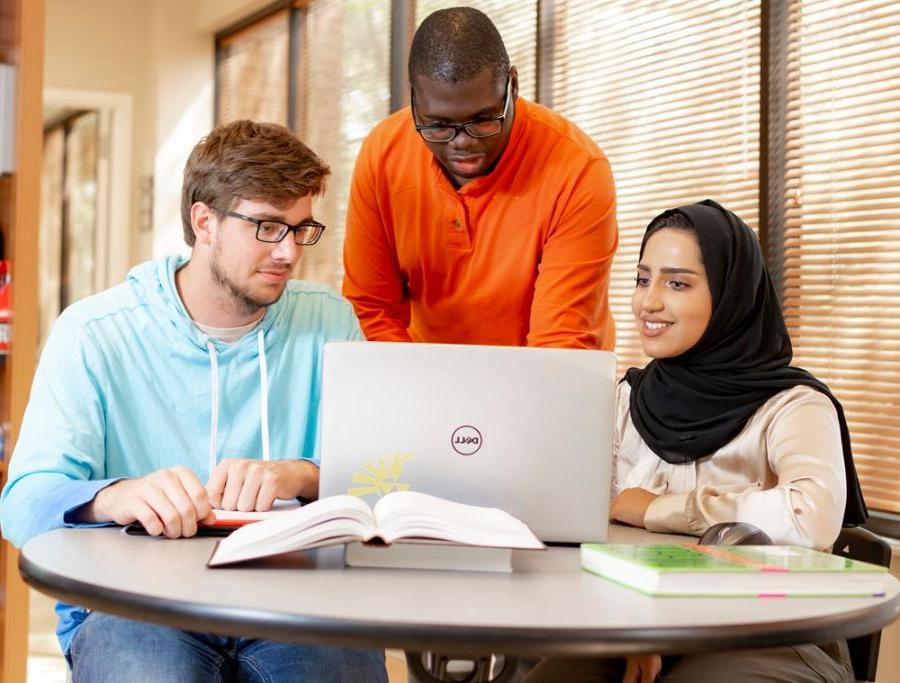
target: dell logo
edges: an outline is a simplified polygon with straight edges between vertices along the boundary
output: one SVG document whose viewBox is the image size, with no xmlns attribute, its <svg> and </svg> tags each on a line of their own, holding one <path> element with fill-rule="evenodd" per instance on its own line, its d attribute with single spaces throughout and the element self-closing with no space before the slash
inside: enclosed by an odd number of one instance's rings
<svg viewBox="0 0 900 683">
<path fill-rule="evenodd" d="M 482 436 L 479 430 L 473 426 L 468 425 L 464 425 L 455 429 L 451 436 L 451 444 L 454 450 L 458 453 L 465 456 L 473 455 L 480 449 L 482 442 Z"/>
</svg>

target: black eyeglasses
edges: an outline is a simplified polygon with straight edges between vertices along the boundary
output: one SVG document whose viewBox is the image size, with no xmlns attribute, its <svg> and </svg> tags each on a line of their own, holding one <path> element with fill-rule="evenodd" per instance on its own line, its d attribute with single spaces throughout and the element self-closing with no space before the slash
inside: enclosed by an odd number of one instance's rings
<svg viewBox="0 0 900 683">
<path fill-rule="evenodd" d="M 415 124 L 416 131 L 428 142 L 443 143 L 450 143 L 463 129 L 470 136 L 474 138 L 485 138 L 497 135 L 502 131 L 503 124 L 508 115 L 509 104 L 511 97 L 511 76 L 508 76 L 505 94 L 503 110 L 500 115 L 484 120 L 458 124 L 450 123 L 426 126 Z M 414 93 L 411 89 L 411 105 L 414 123 L 416 118 L 415 109 Z"/>
<path fill-rule="evenodd" d="M 293 232 L 295 244 L 301 246 L 314 245 L 319 239 L 327 226 L 314 220 L 306 220 L 294 225 L 268 219 L 255 218 L 232 211 L 214 209 L 221 214 L 256 224 L 256 240 L 267 243 L 280 243 L 289 232 Z"/>
</svg>

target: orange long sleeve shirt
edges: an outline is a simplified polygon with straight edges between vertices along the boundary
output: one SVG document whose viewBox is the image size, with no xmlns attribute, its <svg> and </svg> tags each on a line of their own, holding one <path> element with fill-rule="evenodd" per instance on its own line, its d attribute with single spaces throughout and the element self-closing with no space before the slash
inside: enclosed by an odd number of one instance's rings
<svg viewBox="0 0 900 683">
<path fill-rule="evenodd" d="M 545 107 L 519 99 L 509 143 L 492 172 L 455 189 L 415 130 L 408 107 L 381 122 L 365 140 L 356 163 L 349 202 L 344 256 L 345 274 L 343 293 L 352 303 L 369 340 L 544 346 L 613 349 L 615 332 L 607 298 L 610 267 L 618 240 L 614 184 L 609 163 L 602 151 L 577 127 Z"/>
</svg>

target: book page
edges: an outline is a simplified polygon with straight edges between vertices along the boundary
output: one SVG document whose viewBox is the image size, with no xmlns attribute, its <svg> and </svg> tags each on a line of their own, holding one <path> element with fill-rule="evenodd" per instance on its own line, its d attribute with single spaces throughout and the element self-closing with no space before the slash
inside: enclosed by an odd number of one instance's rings
<svg viewBox="0 0 900 683">
<path fill-rule="evenodd" d="M 296 509 L 276 513 L 264 520 L 243 526 L 221 541 L 209 563 L 213 566 L 309 548 L 340 543 L 350 540 L 367 540 L 373 536 L 375 527 L 371 510 L 365 502 L 356 497 L 343 495 L 325 498 Z"/>
<path fill-rule="evenodd" d="M 517 548 L 544 548 L 542 544 L 525 524 L 505 511 L 495 508 L 466 505 L 426 494 L 412 491 L 395 491 L 381 498 L 373 508 L 377 528 L 380 536 L 389 543 L 401 538 L 418 538 L 435 539 L 463 544 Z"/>
</svg>

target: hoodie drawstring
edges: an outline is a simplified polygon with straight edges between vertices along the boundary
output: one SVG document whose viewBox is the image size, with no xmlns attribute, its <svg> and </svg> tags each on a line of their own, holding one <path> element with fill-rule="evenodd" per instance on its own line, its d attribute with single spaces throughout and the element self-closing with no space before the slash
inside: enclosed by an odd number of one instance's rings
<svg viewBox="0 0 900 683">
<path fill-rule="evenodd" d="M 217 429 L 219 406 L 218 360 L 215 348 L 211 340 L 207 340 L 207 348 L 210 354 L 212 397 L 210 439 L 209 466 L 209 475 L 211 476 L 215 468 L 217 461 Z"/>
<path fill-rule="evenodd" d="M 268 420 L 268 381 L 264 333 L 261 328 L 257 334 L 259 357 L 260 379 L 260 412 L 262 456 L 264 461 L 270 461 L 269 425 Z M 210 438 L 209 465 L 210 476 L 217 465 L 217 436 L 219 405 L 219 380 L 217 352 L 211 340 L 207 340 L 207 348 L 210 356 L 212 396 Z"/>
<path fill-rule="evenodd" d="M 257 333 L 259 357 L 260 381 L 260 408 L 262 451 L 264 461 L 270 461 L 269 440 L 268 407 L 268 389 L 267 366 L 265 351 L 265 347 L 264 334 L 262 328 Z"/>
</svg>

